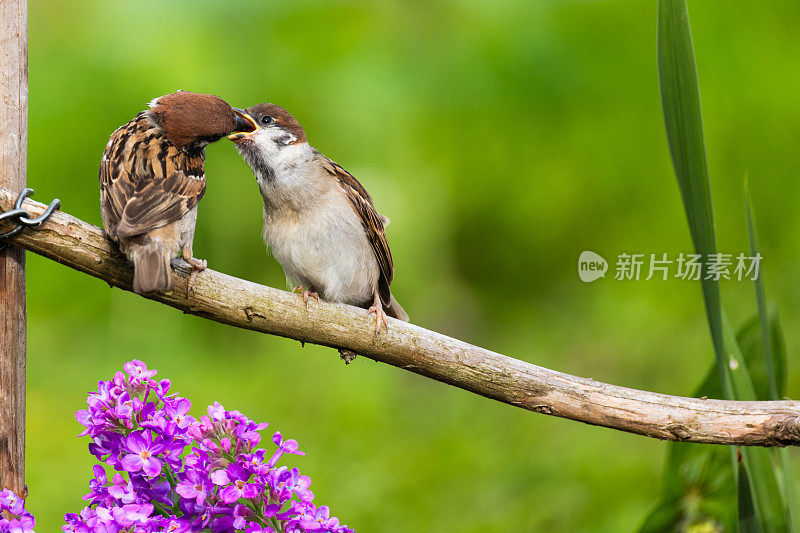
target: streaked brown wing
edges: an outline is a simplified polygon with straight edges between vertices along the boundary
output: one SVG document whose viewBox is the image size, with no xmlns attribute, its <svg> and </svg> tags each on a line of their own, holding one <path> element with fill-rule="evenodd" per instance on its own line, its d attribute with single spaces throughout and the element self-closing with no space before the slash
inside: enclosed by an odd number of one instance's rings
<svg viewBox="0 0 800 533">
<path fill-rule="evenodd" d="M 361 220 L 362 224 L 379 264 L 381 274 L 378 287 L 382 303 L 388 307 L 391 300 L 390 285 L 393 279 L 393 261 L 390 249 L 385 234 L 384 217 L 378 214 L 368 193 L 357 179 L 337 164 L 329 159 L 322 156 L 324 169 L 335 177 L 346 193 L 352 207 Z"/>
<path fill-rule="evenodd" d="M 166 225 L 178 220 L 195 207 L 205 192 L 205 180 L 201 180 L 189 178 L 181 172 L 175 172 L 166 178 L 160 179 L 140 180 L 132 195 L 128 199 L 122 214 L 121 219 L 115 230 L 116 236 L 125 237 L 141 234 Z"/>
<path fill-rule="evenodd" d="M 197 205 L 205 191 L 202 154 L 191 158 L 170 144 L 157 128 L 143 114 L 115 132 L 105 150 L 100 167 L 101 199 L 105 212 L 108 232 L 113 238 L 128 237 L 144 233 L 176 221 Z"/>
<path fill-rule="evenodd" d="M 110 233 L 113 228 L 115 228 L 121 218 L 128 197 L 130 197 L 133 191 L 133 183 L 128 178 L 115 184 L 114 182 L 118 179 L 119 168 L 112 165 L 110 161 L 103 160 L 100 165 L 101 202 L 104 212 L 104 222 L 107 224 L 106 231 Z"/>
</svg>

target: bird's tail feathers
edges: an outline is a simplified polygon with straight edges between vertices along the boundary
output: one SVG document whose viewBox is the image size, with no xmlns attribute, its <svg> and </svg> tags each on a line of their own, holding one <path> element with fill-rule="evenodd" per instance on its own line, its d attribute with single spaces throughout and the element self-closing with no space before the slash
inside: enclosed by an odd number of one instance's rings
<svg viewBox="0 0 800 533">
<path fill-rule="evenodd" d="M 387 315 L 400 320 L 407 322 L 409 321 L 409 316 L 392 295 L 391 300 L 389 306 L 384 309 Z"/>
<path fill-rule="evenodd" d="M 138 294 L 144 294 L 159 291 L 168 291 L 172 289 L 173 285 L 173 281 L 170 268 L 170 254 L 168 250 L 164 249 L 139 249 L 133 255 L 133 260 L 135 269 L 133 285 L 134 292 Z"/>
</svg>

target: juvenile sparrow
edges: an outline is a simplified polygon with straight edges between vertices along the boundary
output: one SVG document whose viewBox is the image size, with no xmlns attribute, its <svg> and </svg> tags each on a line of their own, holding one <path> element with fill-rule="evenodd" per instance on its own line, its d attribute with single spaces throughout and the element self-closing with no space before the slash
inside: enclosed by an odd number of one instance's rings
<svg viewBox="0 0 800 533">
<path fill-rule="evenodd" d="M 101 211 L 105 231 L 134 265 L 135 270 L 133 288 L 137 294 L 170 290 L 173 285 L 169 262 L 181 251 L 184 259 L 193 269 L 189 284 L 190 289 L 198 272 L 206 268 L 206 261 L 194 258 L 192 248 L 197 212 L 197 203 L 203 197 L 206 185 L 204 169 L 205 146 L 237 130 L 249 131 L 253 125 L 218 96 L 181 91 L 151 100 L 149 107 L 112 134 L 103 154 L 99 171 Z"/>
<path fill-rule="evenodd" d="M 263 198 L 263 237 L 288 278 L 300 284 L 299 288 L 307 305 L 309 296 L 366 308 L 376 315 L 375 334 L 384 326 L 388 328 L 386 314 L 407 322 L 409 317 L 391 294 L 390 287 L 394 272 L 392 257 L 385 233 L 388 219 L 378 214 L 370 196 L 358 180 L 340 166 L 317 151 L 308 144 L 304 130 L 286 110 L 275 104 L 262 104 L 243 110 L 253 121 L 254 129 L 229 135 L 254 173 Z"/>
</svg>

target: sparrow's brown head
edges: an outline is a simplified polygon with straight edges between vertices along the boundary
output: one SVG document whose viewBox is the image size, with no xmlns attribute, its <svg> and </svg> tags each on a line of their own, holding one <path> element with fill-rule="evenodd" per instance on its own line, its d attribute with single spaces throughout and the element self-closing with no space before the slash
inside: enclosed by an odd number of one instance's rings
<svg viewBox="0 0 800 533">
<path fill-rule="evenodd" d="M 256 128 L 251 131 L 240 131 L 227 136 L 229 140 L 239 143 L 246 140 L 268 140 L 279 146 L 288 146 L 307 142 L 304 130 L 293 116 L 285 109 L 279 105 L 268 103 L 263 103 L 243 110 L 253 122 Z"/>
<path fill-rule="evenodd" d="M 220 98 L 209 94 L 199 94 L 187 91 L 179 91 L 155 99 L 150 102 L 150 116 L 161 127 L 169 141 L 177 147 L 188 151 L 199 150 L 233 132 L 248 132 L 256 129 L 252 120 L 240 110 L 233 108 Z"/>
</svg>

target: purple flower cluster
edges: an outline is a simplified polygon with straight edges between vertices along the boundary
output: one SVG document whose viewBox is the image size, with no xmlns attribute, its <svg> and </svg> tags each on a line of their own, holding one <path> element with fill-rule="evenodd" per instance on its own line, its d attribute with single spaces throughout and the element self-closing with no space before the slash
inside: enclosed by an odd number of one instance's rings
<svg viewBox="0 0 800 533">
<path fill-rule="evenodd" d="M 24 506 L 24 500 L 14 492 L 8 489 L 3 489 L 0 493 L 0 527 L 0 533 L 34 533 L 35 521 L 33 515 L 28 512 Z"/>
<path fill-rule="evenodd" d="M 189 415 L 191 401 L 169 393 L 170 380 L 153 380 L 156 373 L 139 360 L 124 364 L 124 372 L 117 372 L 112 380 L 99 382 L 98 389 L 87 398 L 88 409 L 77 412 L 76 417 L 85 428 L 81 435 L 87 435 L 93 440 L 88 449 L 101 462 L 93 467 L 94 478 L 89 482 L 90 491 L 84 498 L 90 503 L 79 514 L 65 514 L 64 532 L 91 533 L 209 532 L 284 533 L 318 532 L 353 533 L 332 516 L 327 506 L 314 506 L 309 476 L 301 475 L 298 469 L 276 465 L 284 454 L 304 455 L 294 439 L 285 440 L 279 431 L 271 437 L 276 449 L 268 456 L 266 448 L 257 448 L 267 423 L 256 423 L 237 411 L 227 411 L 218 403 L 208 407 L 207 414 L 197 419 Z"/>
</svg>

